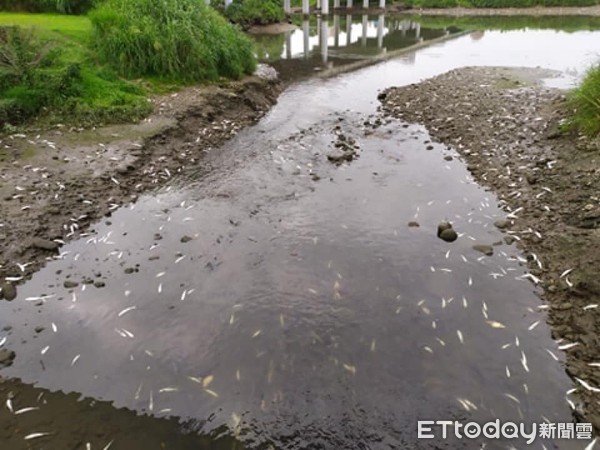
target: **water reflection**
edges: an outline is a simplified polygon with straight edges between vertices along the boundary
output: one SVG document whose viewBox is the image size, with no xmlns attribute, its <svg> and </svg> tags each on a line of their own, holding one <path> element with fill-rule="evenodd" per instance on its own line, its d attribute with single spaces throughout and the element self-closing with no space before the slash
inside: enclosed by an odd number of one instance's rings
<svg viewBox="0 0 600 450">
<path fill-rule="evenodd" d="M 357 16 L 336 14 L 327 19 L 319 17 L 302 20 L 297 29 L 288 31 L 281 35 L 259 34 L 255 36 L 258 46 L 260 58 L 273 64 L 283 65 L 280 61 L 303 60 L 313 69 L 329 68 L 356 60 L 376 57 L 389 51 L 407 47 L 423 40 L 433 39 L 447 34 L 446 29 L 423 29 L 420 23 L 406 18 L 388 17 L 383 14 L 374 16 L 365 14 Z"/>
</svg>

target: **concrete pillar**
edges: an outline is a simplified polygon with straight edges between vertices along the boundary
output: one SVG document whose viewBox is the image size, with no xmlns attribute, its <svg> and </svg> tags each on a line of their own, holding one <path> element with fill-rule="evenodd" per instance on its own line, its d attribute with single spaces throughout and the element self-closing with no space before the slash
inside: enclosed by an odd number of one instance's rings
<svg viewBox="0 0 600 450">
<path fill-rule="evenodd" d="M 224 0 L 225 9 L 226 8 L 227 8 L 231 5 L 232 1 L 233 0 Z"/>
<path fill-rule="evenodd" d="M 334 28 L 334 45 L 336 48 L 339 47 L 339 43 L 340 25 L 340 16 L 336 13 L 333 18 Z"/>
<path fill-rule="evenodd" d="M 291 0 L 284 0 L 284 10 L 285 14 L 291 14 Z"/>
<path fill-rule="evenodd" d="M 381 14 L 378 16 L 377 35 L 377 44 L 380 50 L 383 46 L 383 40 L 384 24 L 385 26 L 384 20 L 384 16 L 385 15 Z"/>
<path fill-rule="evenodd" d="M 291 38 L 291 31 L 287 31 L 285 32 L 286 52 L 286 59 L 292 59 L 292 55 Z"/>
<path fill-rule="evenodd" d="M 386 0 L 379 0 L 379 7 L 381 8 L 385 8 L 386 4 Z"/>
<path fill-rule="evenodd" d="M 351 38 L 352 30 L 352 15 L 348 14 L 347 16 L 346 14 L 346 33 L 347 37 L 346 44 L 348 46 L 350 46 L 352 42 L 352 36 Z"/>
<path fill-rule="evenodd" d="M 328 31 L 329 27 L 328 20 L 326 19 L 321 21 L 321 40 L 320 40 L 322 59 L 325 64 L 328 59 Z"/>
<path fill-rule="evenodd" d="M 401 23 L 401 32 L 402 36 L 405 36 L 407 31 L 408 23 L 406 20 L 403 20 Z"/>
<path fill-rule="evenodd" d="M 417 39 L 420 38 L 421 25 L 418 21 L 415 25 L 415 35 Z"/>
<path fill-rule="evenodd" d="M 329 13 L 329 0 L 322 0 L 321 13 L 324 15 L 328 15 Z"/>
<path fill-rule="evenodd" d="M 309 45 L 310 31 L 309 20 L 304 20 L 302 25 L 303 33 L 303 45 L 304 55 L 305 59 L 308 59 L 310 50 Z"/>
<path fill-rule="evenodd" d="M 308 15 L 309 13 L 309 0 L 302 0 L 302 12 L 304 15 Z"/>
<path fill-rule="evenodd" d="M 335 9 L 341 8 L 340 7 L 340 0 L 334 0 L 333 7 Z"/>
<path fill-rule="evenodd" d="M 363 0 L 363 8 L 367 9 L 369 6 L 369 0 Z"/>
<path fill-rule="evenodd" d="M 362 16 L 362 36 L 361 43 L 363 47 L 366 47 L 367 39 L 368 18 L 368 17 L 365 13 Z"/>
<path fill-rule="evenodd" d="M 347 8 L 350 9 L 353 7 L 353 0 L 347 0 Z"/>
</svg>

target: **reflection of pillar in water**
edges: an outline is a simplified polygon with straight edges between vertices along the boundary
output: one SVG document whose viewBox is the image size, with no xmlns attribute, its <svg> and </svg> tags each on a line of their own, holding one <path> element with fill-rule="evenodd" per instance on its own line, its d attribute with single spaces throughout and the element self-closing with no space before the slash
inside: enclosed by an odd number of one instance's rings
<svg viewBox="0 0 600 450">
<path fill-rule="evenodd" d="M 308 59 L 309 55 L 309 34 L 310 30 L 309 25 L 309 20 L 304 20 L 302 25 L 303 33 L 303 47 L 304 55 L 305 59 Z"/>
<path fill-rule="evenodd" d="M 405 36 L 406 34 L 407 29 L 409 25 L 410 25 L 408 21 L 404 20 L 401 23 L 401 32 L 402 36 Z"/>
<path fill-rule="evenodd" d="M 285 32 L 286 50 L 286 59 L 291 59 L 292 57 L 291 38 L 291 31 L 287 31 Z"/>
<path fill-rule="evenodd" d="M 384 16 L 385 15 L 381 14 L 378 16 L 377 35 L 377 45 L 380 50 L 383 46 L 383 42 L 384 22 Z"/>
<path fill-rule="evenodd" d="M 322 58 L 323 62 L 327 62 L 328 56 L 328 29 L 329 27 L 327 18 L 321 21 L 321 48 Z"/>
<path fill-rule="evenodd" d="M 369 0 L 363 0 L 363 8 L 365 8 L 365 9 L 369 7 Z"/>
<path fill-rule="evenodd" d="M 381 8 L 385 8 L 386 4 L 386 0 L 380 0 L 379 3 L 379 7 Z"/>
<path fill-rule="evenodd" d="M 321 7 L 321 0 L 317 0 L 316 3 L 317 10 L 318 8 L 320 11 Z"/>
<path fill-rule="evenodd" d="M 333 5 L 334 9 L 336 9 L 340 8 L 340 0 L 334 0 L 334 4 Z"/>
<path fill-rule="evenodd" d="M 329 13 L 329 0 L 322 0 L 322 2 L 321 13 L 324 15 L 328 15 Z"/>
<path fill-rule="evenodd" d="M 347 0 L 347 8 L 349 9 L 353 7 L 353 0 Z"/>
<path fill-rule="evenodd" d="M 340 25 L 340 16 L 337 14 L 335 14 L 333 19 L 334 21 L 334 45 L 336 48 L 339 47 L 339 43 Z"/>
<path fill-rule="evenodd" d="M 350 46 L 352 42 L 351 40 L 352 22 L 352 16 L 348 14 L 347 16 L 346 14 L 346 33 L 347 37 L 346 46 Z"/>
<path fill-rule="evenodd" d="M 309 14 L 309 0 L 302 0 L 302 13 L 305 15 Z"/>
<path fill-rule="evenodd" d="M 361 43 L 363 47 L 366 47 L 367 39 L 367 35 L 368 17 L 365 13 L 362 16 L 362 36 Z"/>
<path fill-rule="evenodd" d="M 291 12 L 291 0 L 284 0 L 284 10 L 285 14 L 290 14 Z"/>
<path fill-rule="evenodd" d="M 415 36 L 417 39 L 420 38 L 421 25 L 418 21 L 416 24 L 415 22 Z"/>
</svg>

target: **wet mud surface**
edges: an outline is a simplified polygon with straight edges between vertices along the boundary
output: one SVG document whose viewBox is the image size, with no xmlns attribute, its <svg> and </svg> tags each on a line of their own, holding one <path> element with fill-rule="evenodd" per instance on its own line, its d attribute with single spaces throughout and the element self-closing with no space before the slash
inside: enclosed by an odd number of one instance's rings
<svg viewBox="0 0 600 450">
<path fill-rule="evenodd" d="M 495 225 L 504 231 L 504 241 L 515 242 L 525 253 L 528 263 L 530 279 L 540 289 L 554 337 L 566 354 L 566 371 L 574 379 L 573 410 L 578 419 L 592 422 L 597 430 L 600 426 L 600 411 L 597 400 L 596 387 L 600 385 L 599 317 L 600 283 L 597 278 L 600 267 L 600 160 L 598 143 L 573 134 L 560 132 L 560 124 L 569 114 L 563 91 L 543 87 L 537 80 L 550 76 L 546 71 L 530 69 L 466 68 L 453 71 L 418 84 L 387 90 L 380 96 L 383 114 L 426 125 L 434 140 L 453 147 L 464 159 L 468 169 L 480 183 L 494 190 L 507 216 Z"/>
</svg>

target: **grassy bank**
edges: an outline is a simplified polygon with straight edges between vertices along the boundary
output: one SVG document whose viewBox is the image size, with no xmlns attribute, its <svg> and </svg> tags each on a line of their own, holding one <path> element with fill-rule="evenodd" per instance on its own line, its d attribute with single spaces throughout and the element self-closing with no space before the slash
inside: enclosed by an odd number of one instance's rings
<svg viewBox="0 0 600 450">
<path fill-rule="evenodd" d="M 235 0 L 225 9 L 224 0 L 211 0 L 211 6 L 221 13 L 225 17 L 232 22 L 239 25 L 244 28 L 248 28 L 254 25 L 265 25 L 275 23 L 283 22 L 286 17 L 283 8 L 283 0 Z"/>
<path fill-rule="evenodd" d="M 458 7 L 469 8 L 511 8 L 546 7 L 577 7 L 592 6 L 600 4 L 599 0 L 405 0 L 405 4 L 409 6 L 424 8 L 454 8 Z"/>
<path fill-rule="evenodd" d="M 548 29 L 565 31 L 600 30 L 600 17 L 594 16 L 420 16 L 416 15 L 411 17 L 415 21 L 420 23 L 422 27 L 431 28 L 454 28 L 462 30 L 504 30 L 502 31 L 529 29 Z"/>
<path fill-rule="evenodd" d="M 579 87 L 574 90 L 571 94 L 570 99 L 571 104 L 574 109 L 574 115 L 570 121 L 570 125 L 580 130 L 591 137 L 596 137 L 600 136 L 600 63 L 594 67 L 590 69 Z"/>
<path fill-rule="evenodd" d="M 34 118 L 49 123 L 67 123 L 73 125 L 93 125 L 137 120 L 152 111 L 147 96 L 150 90 L 163 91 L 174 86 L 215 81 L 224 78 L 238 79 L 254 71 L 256 65 L 252 42 L 202 0 L 106 0 L 86 16 L 0 12 L 0 129 L 26 123 Z"/>
</svg>

